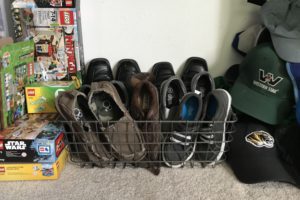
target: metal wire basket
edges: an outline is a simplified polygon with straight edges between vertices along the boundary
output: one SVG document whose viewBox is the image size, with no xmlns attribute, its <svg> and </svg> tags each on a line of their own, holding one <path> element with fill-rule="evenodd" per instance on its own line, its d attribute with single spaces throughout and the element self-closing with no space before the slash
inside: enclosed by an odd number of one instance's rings
<svg viewBox="0 0 300 200">
<path fill-rule="evenodd" d="M 70 161 L 81 166 L 89 166 L 108 167 L 112 168 L 119 167 L 139 167 L 148 168 L 154 165 L 159 168 L 163 166 L 176 168 L 183 167 L 205 166 L 209 165 L 214 166 L 226 159 L 226 152 L 230 150 L 228 143 L 232 141 L 232 134 L 235 128 L 234 123 L 238 120 L 234 114 L 228 121 L 130 121 L 110 121 L 104 124 L 97 121 L 64 121 L 66 129 L 65 134 L 69 145 Z M 134 127 L 134 129 L 127 127 Z"/>
</svg>

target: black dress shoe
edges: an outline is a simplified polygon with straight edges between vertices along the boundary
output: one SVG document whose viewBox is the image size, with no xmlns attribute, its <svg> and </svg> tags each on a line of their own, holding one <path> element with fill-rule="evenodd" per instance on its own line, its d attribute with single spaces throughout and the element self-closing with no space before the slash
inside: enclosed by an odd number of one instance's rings
<svg viewBox="0 0 300 200">
<path fill-rule="evenodd" d="M 175 73 L 172 64 L 168 62 L 159 62 L 155 64 L 152 69 L 152 73 L 154 78 L 154 84 L 160 91 L 160 89 L 162 82 L 166 80 L 175 75 Z"/>
<path fill-rule="evenodd" d="M 202 58 L 196 57 L 192 57 L 188 59 L 185 64 L 184 67 L 181 77 L 186 87 L 188 92 L 192 91 L 191 90 L 191 82 L 193 77 L 197 74 L 203 71 L 208 71 L 208 68 L 206 60 Z"/>
<path fill-rule="evenodd" d="M 129 96 L 126 88 L 123 82 L 115 80 L 111 81 L 111 82 L 115 87 L 116 88 L 121 99 L 123 103 L 128 110 L 129 106 Z"/>
<path fill-rule="evenodd" d="M 117 68 L 116 75 L 116 80 L 123 82 L 127 88 L 130 85 L 129 82 L 132 75 L 136 74 L 141 72 L 141 71 L 138 64 L 135 60 L 131 59 L 123 59 L 119 61 L 116 67 Z"/>
<path fill-rule="evenodd" d="M 77 90 L 85 94 L 86 95 L 88 95 L 90 91 L 91 87 L 90 85 L 84 84 Z"/>
<path fill-rule="evenodd" d="M 113 80 L 113 76 L 112 71 L 110 64 L 108 60 L 104 58 L 94 58 L 89 64 L 87 71 L 87 75 L 85 79 L 85 84 L 90 84 L 93 82 L 105 81 L 109 81 Z"/>
</svg>

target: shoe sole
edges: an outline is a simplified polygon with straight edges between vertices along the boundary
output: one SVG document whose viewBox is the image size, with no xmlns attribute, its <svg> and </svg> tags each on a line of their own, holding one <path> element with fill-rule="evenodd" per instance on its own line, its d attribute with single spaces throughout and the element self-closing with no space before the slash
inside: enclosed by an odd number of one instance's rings
<svg viewBox="0 0 300 200">
<path fill-rule="evenodd" d="M 224 92 L 228 98 L 228 104 L 229 106 L 227 107 L 226 114 L 226 118 L 224 120 L 223 128 L 224 132 L 222 134 L 223 138 L 222 136 L 222 141 L 220 151 L 215 160 L 211 163 L 208 165 L 214 165 L 220 160 L 224 153 L 225 145 L 226 140 L 225 142 L 226 137 L 225 139 L 226 133 L 226 123 L 228 119 L 229 114 L 231 106 L 232 99 L 230 94 L 225 90 L 221 90 L 223 91 L 224 91 Z M 221 89 L 216 89 L 219 90 Z"/>
<path fill-rule="evenodd" d="M 189 156 L 181 163 L 177 165 L 173 165 L 168 162 L 170 161 L 167 161 L 164 155 L 164 153 L 162 153 L 162 158 L 164 162 L 168 167 L 175 168 L 179 168 L 183 166 L 184 166 L 185 162 L 189 161 L 193 156 L 195 152 L 196 148 L 197 140 L 196 138 L 193 145 L 193 150 Z M 164 149 L 165 143 L 165 142 L 164 140 L 162 147 L 162 149 Z M 168 138 L 167 136 L 166 139 Z"/>
</svg>

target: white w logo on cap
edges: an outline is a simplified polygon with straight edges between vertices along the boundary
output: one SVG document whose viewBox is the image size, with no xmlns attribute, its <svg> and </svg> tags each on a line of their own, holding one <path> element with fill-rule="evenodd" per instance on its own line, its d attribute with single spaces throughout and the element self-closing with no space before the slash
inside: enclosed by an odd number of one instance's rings
<svg viewBox="0 0 300 200">
<path fill-rule="evenodd" d="M 259 70 L 259 80 L 264 83 L 268 83 L 267 84 L 274 87 L 275 86 L 280 82 L 284 79 L 283 78 L 279 76 L 275 78 L 274 79 L 274 74 L 270 73 L 265 74 L 264 70 L 260 69 Z"/>
</svg>

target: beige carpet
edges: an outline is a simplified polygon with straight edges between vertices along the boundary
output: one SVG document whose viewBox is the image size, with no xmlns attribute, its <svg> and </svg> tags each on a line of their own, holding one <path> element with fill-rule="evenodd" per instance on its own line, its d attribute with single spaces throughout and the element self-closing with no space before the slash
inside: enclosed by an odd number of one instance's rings
<svg viewBox="0 0 300 200">
<path fill-rule="evenodd" d="M 169 169 L 163 168 L 159 176 L 154 176 L 144 169 L 101 169 L 97 168 L 89 169 L 82 169 L 69 163 L 58 181 L 53 181 L 0 182 L 1 200 L 20 199 L 51 199 L 55 200 L 62 199 L 91 199 L 96 200 L 101 199 L 109 199 L 113 200 L 122 199 L 139 200 L 144 199 L 148 200 L 165 199 L 171 200 L 176 199 L 187 199 L 191 200 L 196 199 L 214 200 L 224 199 L 233 200 L 252 199 L 259 200 L 270 199 L 274 200 L 281 199 L 285 200 L 294 199 L 300 200 L 300 190 L 288 184 L 280 183 L 267 183 L 251 185 L 242 184 L 236 180 L 231 171 L 225 164 L 214 167 L 200 168 Z"/>
</svg>

